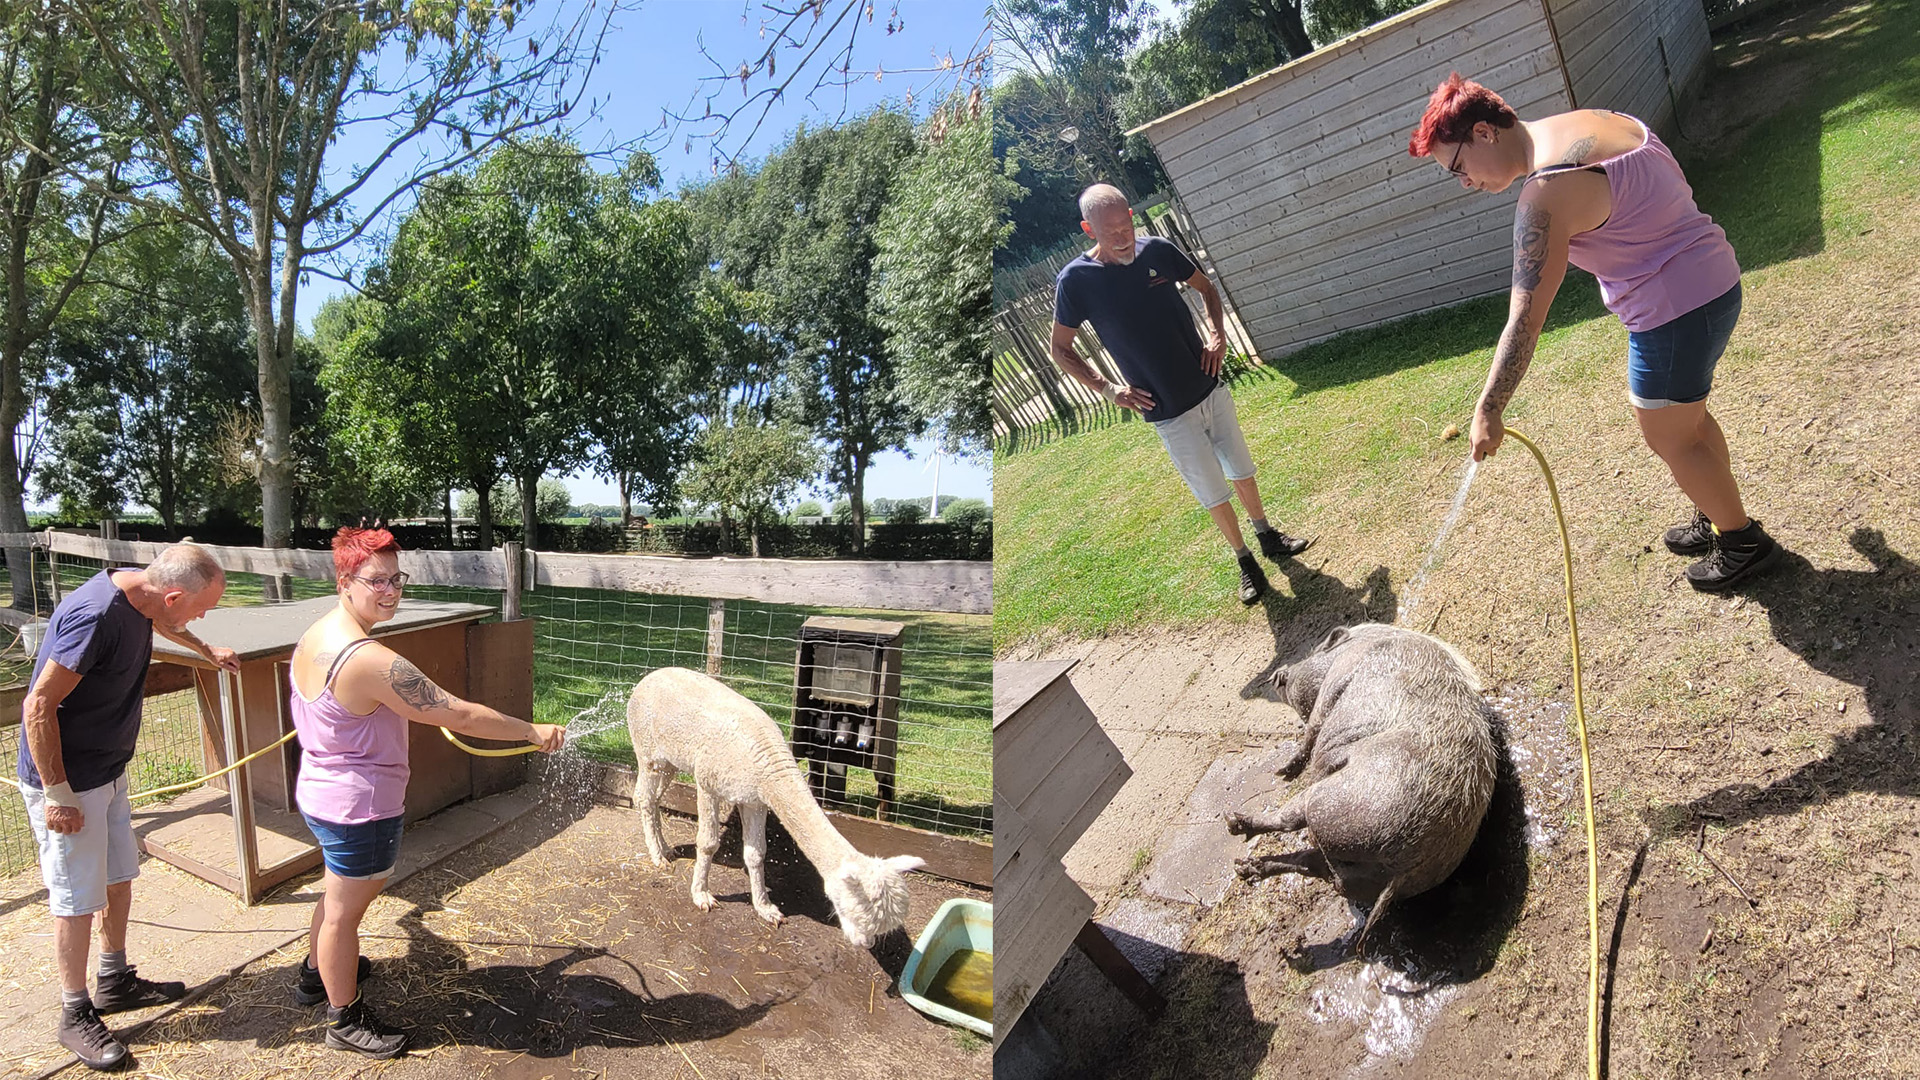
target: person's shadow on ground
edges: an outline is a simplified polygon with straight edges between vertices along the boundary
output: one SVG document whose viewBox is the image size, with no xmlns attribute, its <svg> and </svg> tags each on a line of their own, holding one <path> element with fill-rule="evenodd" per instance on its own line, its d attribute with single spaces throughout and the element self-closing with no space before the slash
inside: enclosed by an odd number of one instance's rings
<svg viewBox="0 0 1920 1080">
<path fill-rule="evenodd" d="M 1792 813 L 1854 791 L 1920 796 L 1920 744 L 1916 744 L 1916 723 L 1920 715 L 1920 566 L 1889 547 L 1881 530 L 1860 527 L 1849 536 L 1852 546 L 1872 563 L 1872 570 L 1820 570 L 1793 552 L 1783 553 L 1781 565 L 1738 591 L 1766 609 L 1775 638 L 1817 670 L 1858 687 L 1868 714 L 1866 724 L 1838 738 L 1830 753 L 1762 787 L 1748 783 L 1729 784 L 1680 806 L 1686 822 L 1705 817 L 1729 826 L 1762 817 Z"/>
<path fill-rule="evenodd" d="M 1274 584 L 1261 600 L 1274 641 L 1274 659 L 1241 688 L 1242 700 L 1265 695 L 1275 669 L 1303 656 L 1333 628 L 1367 622 L 1393 622 L 1397 601 L 1387 566 L 1377 566 L 1355 587 L 1296 558 L 1284 560 L 1276 567 L 1268 563 L 1270 583 Z M 1271 579 L 1284 574 L 1291 593 L 1282 592 Z M 1303 554 L 1318 555 L 1317 550 Z"/>
</svg>

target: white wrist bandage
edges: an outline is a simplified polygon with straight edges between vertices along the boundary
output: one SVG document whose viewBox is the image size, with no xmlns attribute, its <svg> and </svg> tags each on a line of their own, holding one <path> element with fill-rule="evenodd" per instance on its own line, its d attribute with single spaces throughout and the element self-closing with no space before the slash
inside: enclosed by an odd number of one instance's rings
<svg viewBox="0 0 1920 1080">
<path fill-rule="evenodd" d="M 1105 398 L 1111 402 L 1116 402 L 1120 389 L 1116 384 L 1109 382 L 1104 384 L 1101 392 Z"/>
<path fill-rule="evenodd" d="M 72 808 L 79 808 L 82 804 L 68 782 L 64 781 L 56 784 L 47 785 L 44 789 L 44 796 L 48 804 L 56 806 Z"/>
</svg>

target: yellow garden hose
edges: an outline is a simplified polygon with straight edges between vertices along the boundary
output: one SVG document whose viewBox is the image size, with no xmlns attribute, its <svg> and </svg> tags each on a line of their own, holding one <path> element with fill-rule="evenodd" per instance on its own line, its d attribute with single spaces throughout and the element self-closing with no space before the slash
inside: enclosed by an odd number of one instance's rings
<svg viewBox="0 0 1920 1080">
<path fill-rule="evenodd" d="M 189 781 L 164 787 L 133 793 L 128 797 L 130 801 L 184 790 L 223 776 L 279 747 L 294 737 L 295 732 L 289 731 L 273 743 L 240 759 L 217 771 Z M 0 781 L 19 789 L 21 785 L 15 779 L 0 777 Z"/>
<path fill-rule="evenodd" d="M 181 791 L 228 774 L 288 742 L 297 733 L 288 731 L 276 741 L 210 774 L 185 782 L 131 794 L 129 801 Z M 461 740 L 445 727 L 440 727 L 448 740 L 469 754 L 487 757 L 503 757 L 535 752 L 540 748 L 531 744 L 522 747 L 495 749 L 474 747 Z M 12 778 L 0 777 L 0 781 L 19 789 L 21 785 Z"/>
<path fill-rule="evenodd" d="M 537 752 L 541 748 L 536 745 L 530 744 L 525 746 L 499 749 L 481 748 L 472 746 L 460 739 L 449 729 L 440 727 L 447 739 L 462 750 L 472 755 L 486 757 L 505 757 Z"/>
<path fill-rule="evenodd" d="M 1566 604 L 1572 655 L 1575 712 L 1580 746 L 1588 854 L 1590 951 L 1588 1060 L 1590 1077 L 1599 1080 L 1599 987 L 1600 945 L 1598 915 L 1598 875 L 1592 779 L 1582 685 L 1581 659 L 1574 597 L 1570 539 L 1553 474 L 1542 452 L 1530 439 L 1508 426 L 1504 432 L 1525 446 L 1537 461 L 1544 476 L 1562 541 Z"/>
</svg>

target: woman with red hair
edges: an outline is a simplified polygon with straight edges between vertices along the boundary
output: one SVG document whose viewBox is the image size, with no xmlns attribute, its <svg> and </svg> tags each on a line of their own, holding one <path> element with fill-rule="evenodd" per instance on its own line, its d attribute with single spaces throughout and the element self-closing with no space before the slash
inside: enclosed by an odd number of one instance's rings
<svg viewBox="0 0 1920 1080">
<path fill-rule="evenodd" d="M 1455 73 L 1433 93 L 1409 146 L 1412 156 L 1432 156 L 1466 187 L 1499 194 L 1518 181 L 1523 185 L 1516 211 L 1510 313 L 1472 423 L 1472 453 L 1476 461 L 1494 453 L 1503 439 L 1503 413 L 1533 355 L 1544 321 L 1569 262 L 1595 274 L 1606 305 L 1628 329 L 1629 396 L 1646 443 L 1663 461 L 1695 508 L 1690 522 L 1666 530 L 1664 542 L 1676 554 L 1705 556 L 1685 571 L 1690 585 L 1704 591 L 1725 590 L 1776 561 L 1780 547 L 1744 509 L 1725 438 L 1704 400 L 1741 308 L 1740 267 L 1722 229 L 1698 208 L 1682 172 L 1669 150 L 1641 120 L 1609 110 L 1579 110 L 1525 122 L 1494 92 Z"/>
<path fill-rule="evenodd" d="M 386 529 L 342 528 L 332 542 L 340 604 L 305 631 L 291 659 L 291 714 L 302 750 L 295 802 L 320 843 L 325 867 L 323 894 L 312 915 L 309 956 L 301 965 L 293 999 L 303 1007 L 327 1000 L 326 1046 L 386 1059 L 404 1050 L 406 1035 L 376 1019 L 363 1003 L 358 984 L 370 974 L 370 961 L 358 954 L 358 928 L 365 911 L 390 877 L 397 858 L 407 782 L 409 722 L 439 726 L 478 737 L 532 742 L 548 753 L 563 745 L 564 727 L 529 723 L 452 696 L 433 683 L 416 666 L 369 636 L 373 627 L 395 616 L 407 575 L 399 570 L 399 545 Z"/>
</svg>

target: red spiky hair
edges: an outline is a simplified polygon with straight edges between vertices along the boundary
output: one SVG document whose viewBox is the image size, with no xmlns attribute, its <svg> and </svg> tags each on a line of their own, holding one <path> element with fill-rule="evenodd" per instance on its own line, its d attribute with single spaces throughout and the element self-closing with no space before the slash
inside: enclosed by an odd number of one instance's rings
<svg viewBox="0 0 1920 1080">
<path fill-rule="evenodd" d="M 337 577 L 343 578 L 353 575 L 375 554 L 402 551 L 401 547 L 390 532 L 382 528 L 341 527 L 331 542 Z"/>
<path fill-rule="evenodd" d="M 1484 121 L 1504 129 L 1513 127 L 1518 121 L 1518 116 L 1497 93 L 1454 72 L 1431 94 L 1422 119 L 1409 139 L 1409 154 L 1416 157 L 1429 156 L 1435 143 L 1458 144 L 1468 141 L 1475 124 Z"/>
</svg>

